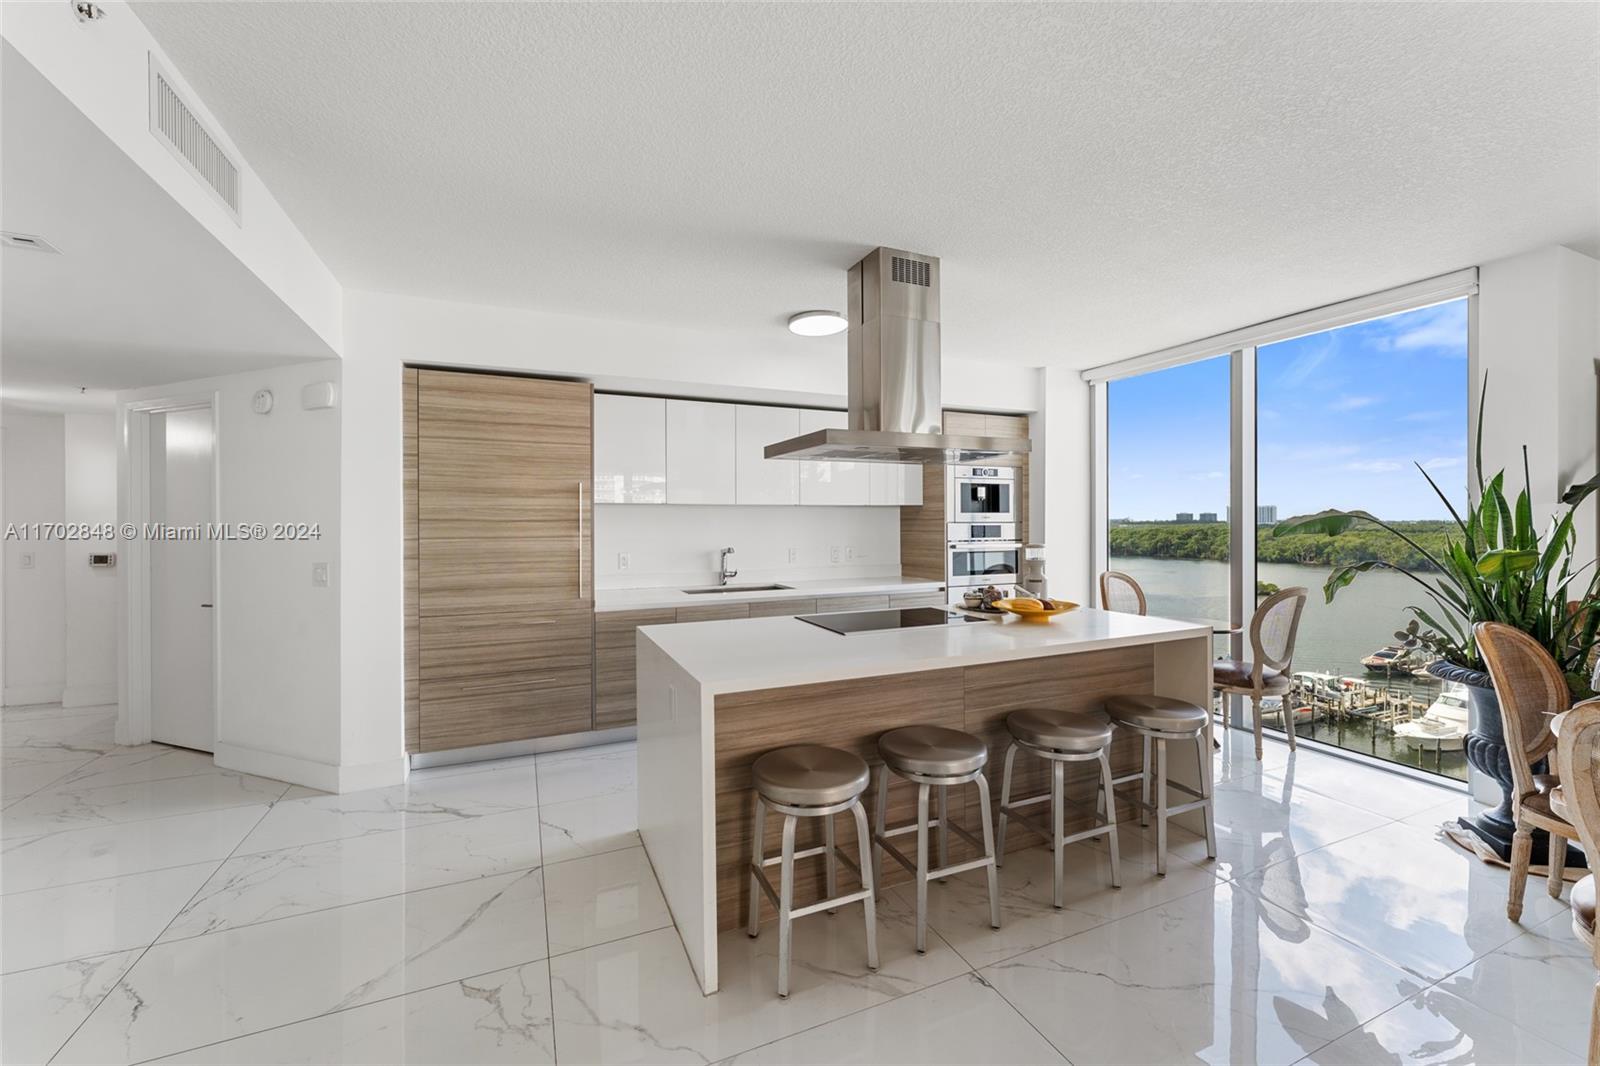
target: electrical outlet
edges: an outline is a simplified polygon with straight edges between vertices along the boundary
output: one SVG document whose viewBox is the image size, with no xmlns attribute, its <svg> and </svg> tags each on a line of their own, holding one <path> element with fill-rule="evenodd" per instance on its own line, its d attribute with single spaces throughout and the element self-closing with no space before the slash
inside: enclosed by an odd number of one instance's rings
<svg viewBox="0 0 1600 1066">
<path fill-rule="evenodd" d="M 842 559 L 842 550 L 840 546 L 830 546 L 830 562 L 836 564 L 840 563 Z"/>
<path fill-rule="evenodd" d="M 325 562 L 313 563 L 312 570 L 312 581 L 313 587 L 322 588 L 328 587 L 329 583 L 329 564 Z"/>
<path fill-rule="evenodd" d="M 856 550 L 853 545 L 846 548 L 846 558 L 853 561 L 856 557 Z"/>
<path fill-rule="evenodd" d="M 617 571 L 625 571 L 629 570 L 631 561 L 629 553 L 625 552 L 619 552 L 617 556 Z"/>
<path fill-rule="evenodd" d="M 28 552 L 20 554 L 20 569 L 31 569 L 35 568 L 35 557 L 34 553 Z"/>
<path fill-rule="evenodd" d="M 791 565 L 797 561 L 797 551 L 794 547 L 787 548 L 787 560 Z"/>
</svg>

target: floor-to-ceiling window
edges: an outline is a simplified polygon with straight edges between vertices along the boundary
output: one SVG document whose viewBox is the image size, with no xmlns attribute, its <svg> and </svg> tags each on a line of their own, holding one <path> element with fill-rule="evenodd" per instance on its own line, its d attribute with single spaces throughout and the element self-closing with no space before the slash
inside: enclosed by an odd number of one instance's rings
<svg viewBox="0 0 1600 1066">
<path fill-rule="evenodd" d="M 1150 614 L 1220 624 L 1230 618 L 1229 514 L 1230 482 L 1230 359 L 1224 355 L 1113 381 L 1107 389 L 1108 518 L 1106 544 L 1110 568 L 1132 575 L 1146 592 Z"/>
<path fill-rule="evenodd" d="M 1323 585 L 1337 566 L 1374 558 L 1429 574 L 1424 552 L 1438 550 L 1451 526 L 1448 508 L 1427 482 L 1430 476 L 1458 509 L 1466 498 L 1470 295 L 1476 291 L 1475 272 L 1468 271 L 1218 338 L 1105 368 L 1101 515 L 1105 566 L 1134 575 L 1144 589 L 1151 614 L 1216 623 L 1246 623 L 1260 599 L 1281 587 L 1304 585 L 1311 591 L 1300 629 L 1290 695 L 1266 700 L 1263 726 L 1279 732 L 1290 719 L 1301 736 L 1450 777 L 1465 778 L 1464 739 L 1468 726 L 1464 693 L 1427 673 L 1427 657 L 1396 639 L 1424 594 L 1415 581 L 1394 571 L 1370 569 L 1327 604 Z M 1367 511 L 1404 535 L 1368 528 L 1335 537 L 1273 534 L 1278 522 L 1327 509 Z M 1251 514 L 1232 514 L 1230 499 Z"/>
<path fill-rule="evenodd" d="M 1264 345 L 1257 350 L 1257 580 L 1265 586 L 1307 585 L 1312 592 L 1302 619 L 1294 664 L 1299 676 L 1294 698 L 1298 734 L 1463 779 L 1466 773 L 1463 750 L 1467 721 L 1464 694 L 1426 672 L 1426 658 L 1399 645 L 1394 635 L 1409 619 L 1405 606 L 1425 601 L 1416 583 L 1401 574 L 1381 568 L 1366 572 L 1327 604 L 1322 587 L 1335 566 L 1374 558 L 1425 572 L 1427 564 L 1416 548 L 1435 551 L 1452 525 L 1448 509 L 1428 483 L 1425 471 L 1459 510 L 1467 495 L 1468 301 L 1461 299 Z M 1365 511 L 1397 527 L 1405 537 L 1373 529 L 1337 536 L 1270 536 L 1272 522 L 1330 508 Z"/>
</svg>

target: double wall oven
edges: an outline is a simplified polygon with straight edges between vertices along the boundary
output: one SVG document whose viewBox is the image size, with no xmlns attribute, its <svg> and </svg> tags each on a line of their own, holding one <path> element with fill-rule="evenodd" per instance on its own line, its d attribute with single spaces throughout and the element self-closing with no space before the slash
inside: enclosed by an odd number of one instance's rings
<svg viewBox="0 0 1600 1066">
<path fill-rule="evenodd" d="M 1016 469 L 1007 467 L 955 466 L 947 468 L 946 505 L 947 539 L 947 585 L 953 590 L 985 587 L 992 584 L 1005 591 L 1018 583 L 1023 556 L 1018 531 Z"/>
</svg>

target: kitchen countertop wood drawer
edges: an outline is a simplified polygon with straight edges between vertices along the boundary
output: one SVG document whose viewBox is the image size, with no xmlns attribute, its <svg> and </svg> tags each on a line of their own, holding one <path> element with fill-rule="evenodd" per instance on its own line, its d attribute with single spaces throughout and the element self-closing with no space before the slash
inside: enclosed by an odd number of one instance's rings
<svg viewBox="0 0 1600 1066">
<path fill-rule="evenodd" d="M 749 616 L 753 618 L 790 616 L 816 613 L 818 601 L 815 597 L 809 598 L 797 598 L 752 602 L 750 606 Z"/>
<path fill-rule="evenodd" d="M 676 609 L 676 621 L 680 623 L 746 618 L 750 617 L 750 603 L 738 603 L 736 604 L 714 604 L 702 606 L 680 607 Z"/>
<path fill-rule="evenodd" d="M 886 593 L 878 595 L 865 595 L 818 597 L 817 602 L 817 610 L 824 613 L 829 612 L 880 609 L 889 608 L 889 597 Z"/>
</svg>

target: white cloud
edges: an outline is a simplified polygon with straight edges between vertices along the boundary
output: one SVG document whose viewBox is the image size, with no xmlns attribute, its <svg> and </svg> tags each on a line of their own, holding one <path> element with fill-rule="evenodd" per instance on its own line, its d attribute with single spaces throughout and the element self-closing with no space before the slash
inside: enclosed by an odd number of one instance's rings
<svg viewBox="0 0 1600 1066">
<path fill-rule="evenodd" d="M 1425 470 L 1446 469 L 1464 465 L 1464 458 L 1460 456 L 1447 456 L 1427 459 L 1421 464 Z"/>
<path fill-rule="evenodd" d="M 1377 402 L 1379 398 L 1375 396 L 1368 396 L 1348 394 L 1340 397 L 1328 405 L 1328 410 L 1336 412 L 1352 411 L 1369 406 Z"/>
<path fill-rule="evenodd" d="M 1389 473 L 1403 469 L 1408 465 L 1400 461 L 1389 459 L 1379 459 L 1349 462 L 1345 464 L 1344 469 L 1357 472 L 1374 473 Z"/>
<path fill-rule="evenodd" d="M 1438 421 L 1450 416 L 1452 412 L 1441 410 L 1425 410 L 1410 412 L 1401 416 L 1400 421 L 1416 423 Z"/>
</svg>

